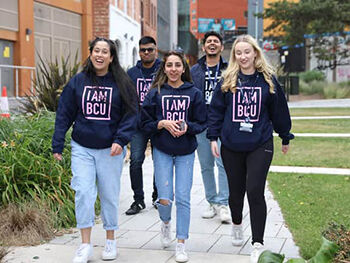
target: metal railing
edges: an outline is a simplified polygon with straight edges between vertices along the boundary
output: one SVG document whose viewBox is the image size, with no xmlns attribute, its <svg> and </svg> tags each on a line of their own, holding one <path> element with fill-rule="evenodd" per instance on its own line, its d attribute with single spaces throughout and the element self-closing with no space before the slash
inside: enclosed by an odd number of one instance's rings
<svg viewBox="0 0 350 263">
<path fill-rule="evenodd" d="M 19 91 L 19 70 L 30 70 L 30 76 L 31 82 L 30 80 L 31 90 L 32 94 L 33 92 L 33 85 L 34 73 L 36 69 L 35 67 L 21 66 L 17 66 L 0 64 L 0 87 L 4 86 L 3 85 L 2 80 L 2 69 L 5 68 L 9 68 L 15 70 L 15 89 L 14 96 L 17 97 L 18 97 Z M 13 87 L 9 87 L 7 88 L 11 88 Z"/>
</svg>

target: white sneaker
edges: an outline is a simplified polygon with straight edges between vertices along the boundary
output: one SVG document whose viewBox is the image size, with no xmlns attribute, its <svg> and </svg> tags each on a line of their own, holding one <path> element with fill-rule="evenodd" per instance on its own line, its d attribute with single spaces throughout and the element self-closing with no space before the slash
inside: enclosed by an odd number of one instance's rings
<svg viewBox="0 0 350 263">
<path fill-rule="evenodd" d="M 241 246 L 243 243 L 244 242 L 243 237 L 243 231 L 242 224 L 238 225 L 232 224 L 232 234 L 231 232 L 232 244 L 235 246 Z"/>
<path fill-rule="evenodd" d="M 257 263 L 261 254 L 264 250 L 264 246 L 260 243 L 256 242 L 253 245 L 253 250 L 250 257 L 250 262 L 253 263 Z"/>
<path fill-rule="evenodd" d="M 202 214 L 202 218 L 208 219 L 212 218 L 217 214 L 216 209 L 214 204 L 209 204 L 209 205 L 206 209 Z"/>
<path fill-rule="evenodd" d="M 104 249 L 104 251 L 102 253 L 102 260 L 112 260 L 116 259 L 117 255 L 117 251 L 116 240 L 111 240 L 107 239 L 106 242 Z"/>
<path fill-rule="evenodd" d="M 187 262 L 189 260 L 188 255 L 185 250 L 185 244 L 183 243 L 177 243 L 176 247 L 176 251 L 175 258 L 176 262 Z"/>
<path fill-rule="evenodd" d="M 86 243 L 82 243 L 77 250 L 75 256 L 73 260 L 73 263 L 87 263 L 91 258 L 92 260 L 93 253 L 93 249 L 91 244 Z"/>
<path fill-rule="evenodd" d="M 171 231 L 171 224 L 169 221 L 168 224 L 166 224 L 163 222 L 162 221 L 161 229 L 161 233 L 160 237 L 161 239 L 161 243 L 163 247 L 164 248 L 169 247 L 170 243 L 172 242 Z"/>
<path fill-rule="evenodd" d="M 222 223 L 231 223 L 231 218 L 228 206 L 223 205 L 221 206 L 220 207 L 220 218 Z"/>
</svg>

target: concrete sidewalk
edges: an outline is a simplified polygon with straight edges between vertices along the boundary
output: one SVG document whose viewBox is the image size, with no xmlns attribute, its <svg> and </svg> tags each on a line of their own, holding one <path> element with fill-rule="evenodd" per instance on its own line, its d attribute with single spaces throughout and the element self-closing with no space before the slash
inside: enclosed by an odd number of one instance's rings
<svg viewBox="0 0 350 263">
<path fill-rule="evenodd" d="M 337 107 L 350 107 L 350 99 L 323 99 L 319 100 L 308 100 L 298 101 L 288 102 L 289 107 L 292 108 L 318 108 Z"/>
<path fill-rule="evenodd" d="M 144 164 L 144 178 L 146 209 L 139 214 L 132 216 L 126 216 L 125 212 L 133 201 L 130 184 L 128 163 L 124 167 L 121 186 L 120 215 L 120 228 L 117 232 L 117 242 L 119 253 L 117 260 L 111 262 L 147 262 L 164 263 L 175 262 L 174 255 L 175 243 L 165 250 L 160 247 L 160 222 L 157 210 L 152 207 L 151 201 L 153 166 L 151 158 L 147 157 Z M 248 263 L 251 249 L 251 236 L 249 216 L 247 201 L 245 201 L 243 225 L 245 243 L 240 247 L 232 246 L 230 237 L 231 229 L 231 224 L 222 224 L 218 217 L 211 219 L 201 219 L 201 213 L 207 205 L 205 198 L 198 159 L 196 158 L 195 162 L 191 204 L 191 216 L 190 237 L 186 243 L 186 247 L 189 253 L 190 262 L 206 263 L 213 262 L 227 262 Z M 54 263 L 71 262 L 76 249 L 80 243 L 79 231 L 59 237 L 46 244 L 35 247 L 16 247 L 6 258 L 7 262 L 29 263 L 33 262 L 48 263 Z M 268 212 L 265 236 L 265 248 L 273 251 L 285 254 L 287 258 L 299 257 L 299 249 L 295 245 L 290 232 L 286 226 L 279 207 L 268 188 L 265 193 L 267 201 Z M 105 232 L 99 222 L 93 229 L 92 240 L 94 247 L 94 263 L 103 262 L 100 259 L 105 240 Z M 176 216 L 175 209 L 173 209 L 173 230 L 175 230 L 175 220 Z"/>
</svg>

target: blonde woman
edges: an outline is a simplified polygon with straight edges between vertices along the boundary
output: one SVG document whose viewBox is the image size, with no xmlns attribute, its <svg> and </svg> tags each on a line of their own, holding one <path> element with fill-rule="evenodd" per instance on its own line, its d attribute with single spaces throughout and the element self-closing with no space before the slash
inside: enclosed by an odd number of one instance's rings
<svg viewBox="0 0 350 263">
<path fill-rule="evenodd" d="M 295 137 L 290 133 L 291 127 L 291 121 L 288 106 L 283 91 L 273 75 L 273 69 L 267 62 L 255 39 L 248 35 L 242 35 L 237 38 L 232 47 L 228 68 L 223 74 L 223 80 L 220 85 L 215 91 L 209 109 L 208 131 L 207 136 L 211 142 L 212 154 L 217 157 L 221 154 L 229 185 L 229 202 L 232 218 L 232 242 L 236 247 L 244 244 L 242 224 L 242 215 L 244 196 L 246 192 L 250 210 L 250 218 L 253 250 L 251 254 L 251 262 L 257 262 L 260 255 L 264 249 L 264 234 L 266 219 L 266 204 L 264 194 L 266 179 L 273 156 L 273 129 L 277 132 L 282 140 L 282 153 L 287 154 L 289 147 L 289 141 Z M 220 153 L 217 142 L 218 138 L 222 141 Z"/>
</svg>

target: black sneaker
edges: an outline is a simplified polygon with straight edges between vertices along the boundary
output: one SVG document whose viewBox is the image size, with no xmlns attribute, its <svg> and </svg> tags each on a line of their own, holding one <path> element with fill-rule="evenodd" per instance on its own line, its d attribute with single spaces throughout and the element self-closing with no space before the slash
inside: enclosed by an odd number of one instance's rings
<svg viewBox="0 0 350 263">
<path fill-rule="evenodd" d="M 146 207 L 144 201 L 134 201 L 131 205 L 131 207 L 126 211 L 126 215 L 133 215 L 138 213 L 143 209 Z"/>
<path fill-rule="evenodd" d="M 154 199 L 152 201 L 152 206 L 156 209 L 158 209 L 158 207 L 156 203 L 156 201 L 158 200 Z"/>
</svg>

